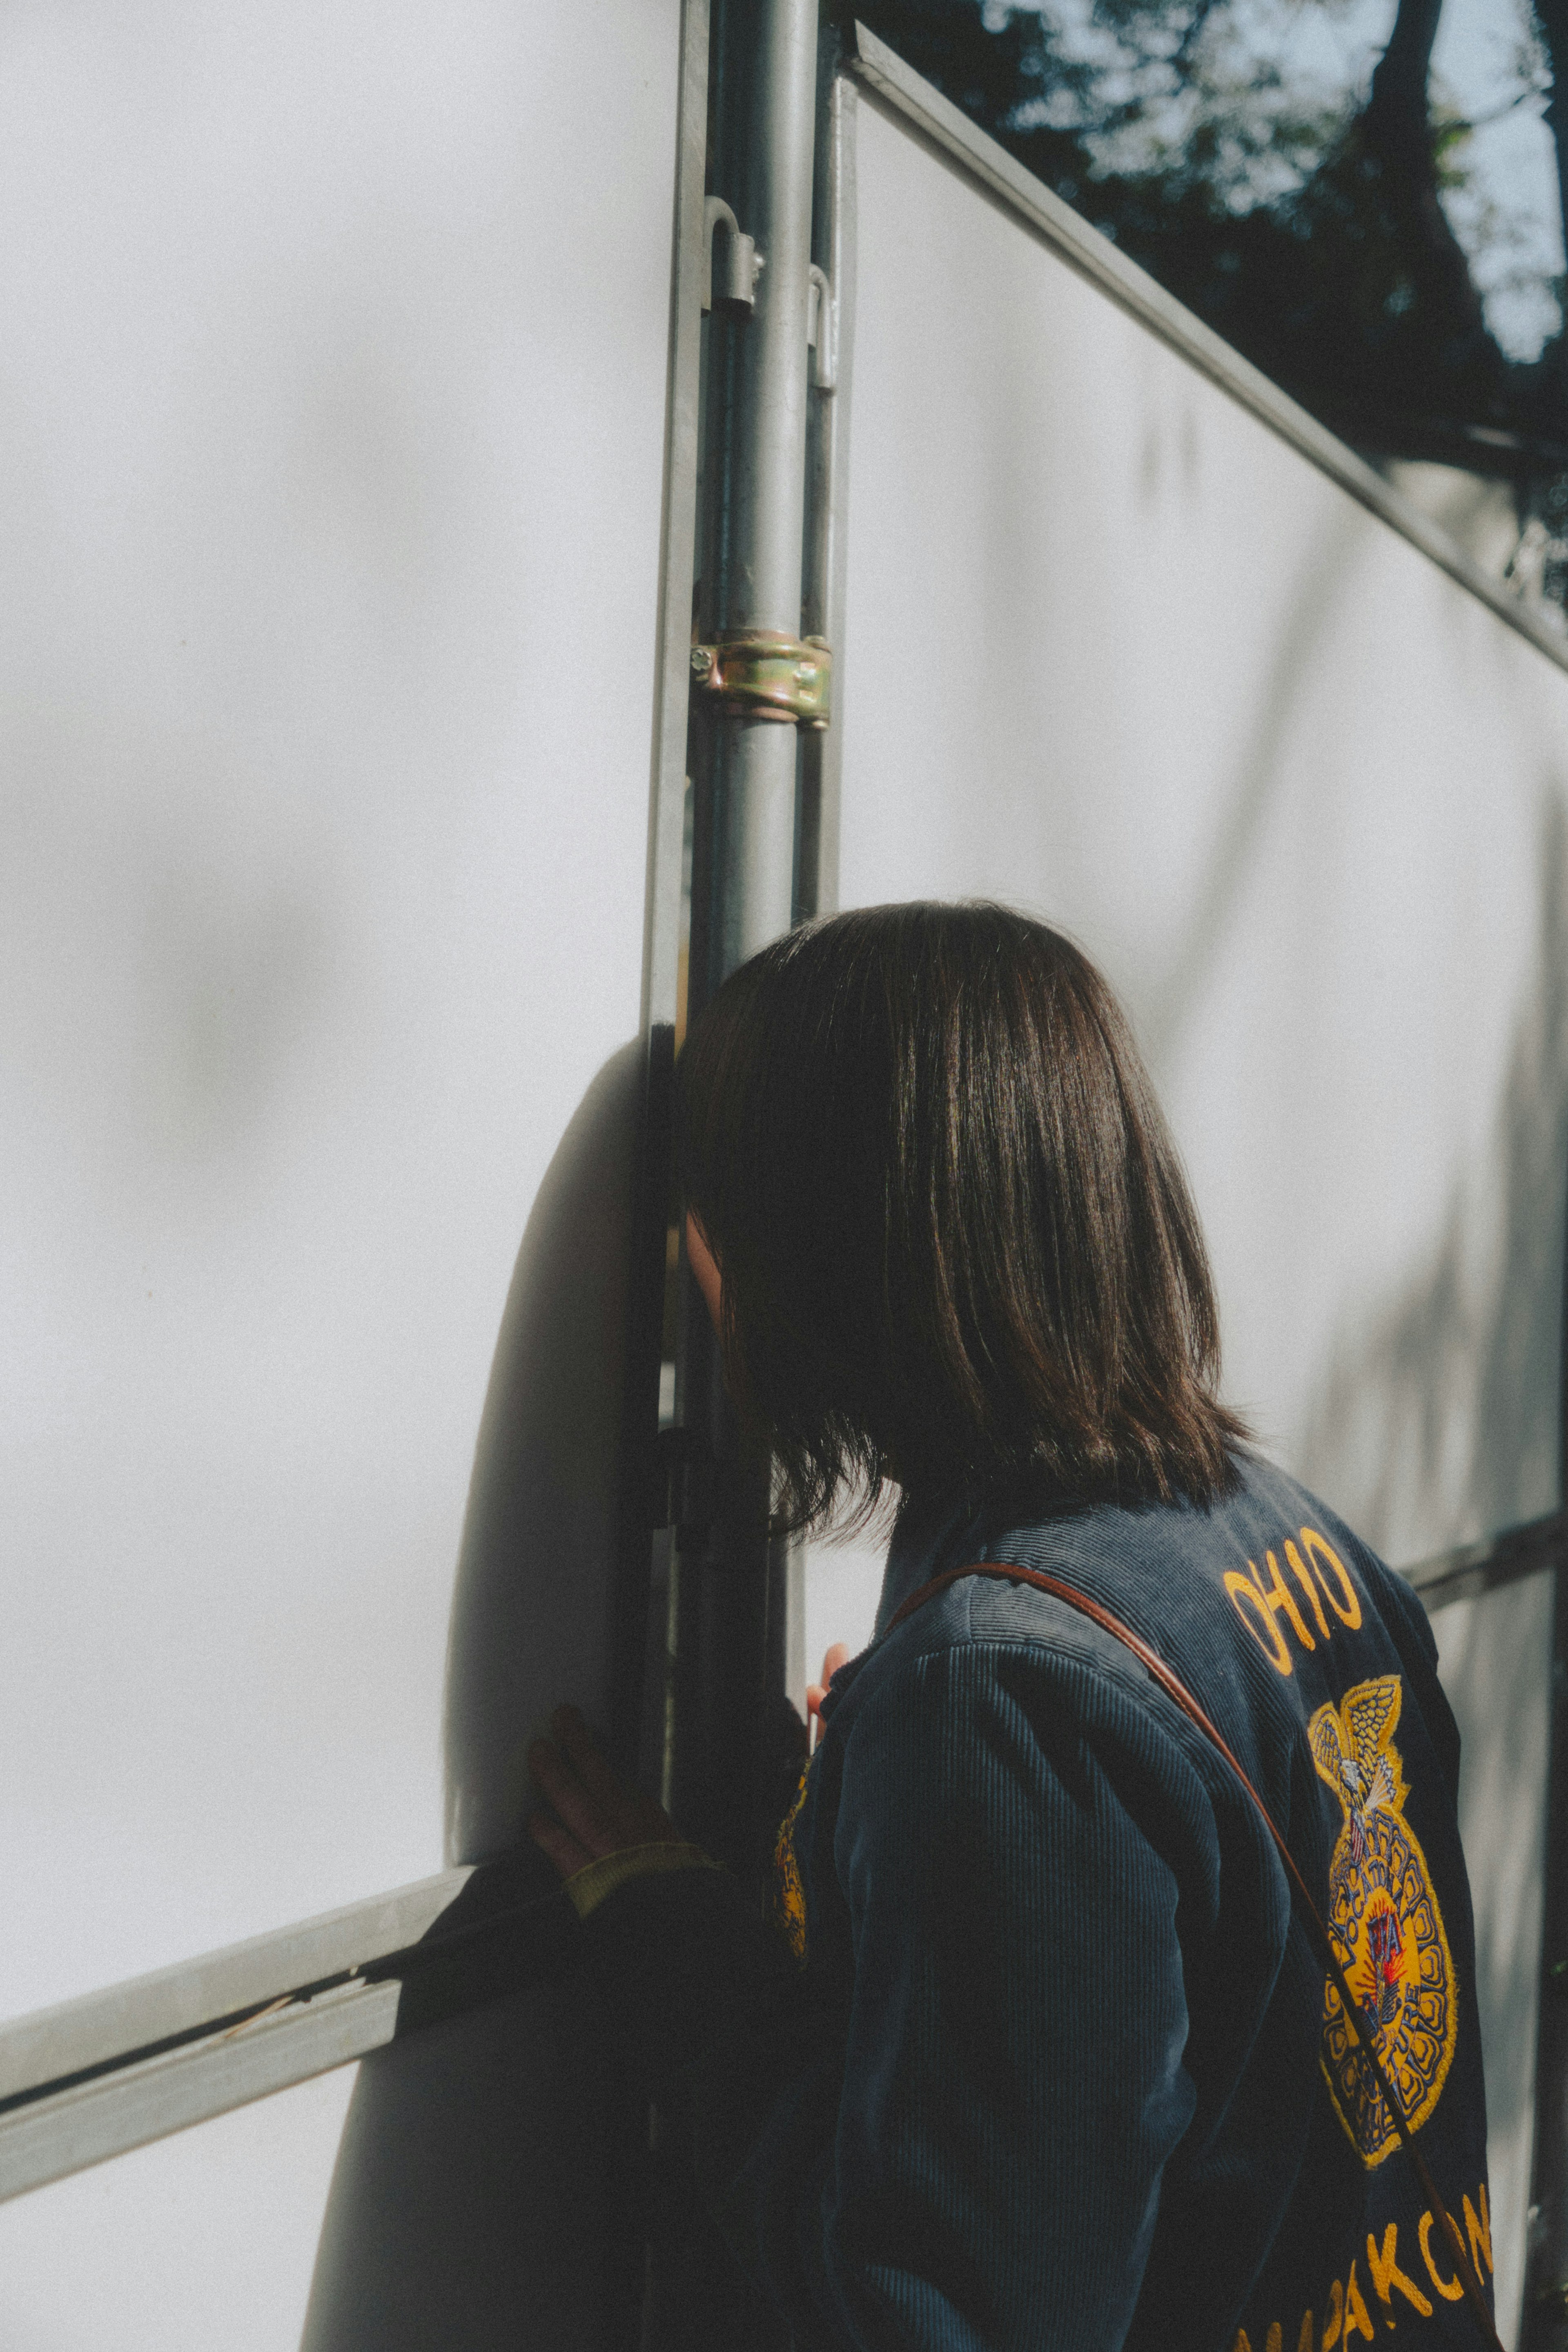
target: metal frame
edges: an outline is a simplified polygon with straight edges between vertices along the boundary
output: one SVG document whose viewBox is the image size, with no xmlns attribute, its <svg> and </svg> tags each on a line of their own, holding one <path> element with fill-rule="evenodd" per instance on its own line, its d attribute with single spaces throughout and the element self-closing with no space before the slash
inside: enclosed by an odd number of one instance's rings
<svg viewBox="0 0 1568 2352">
<path fill-rule="evenodd" d="M 845 69 L 841 37 L 824 26 L 820 60 L 819 131 L 812 223 L 812 262 L 824 281 L 831 312 L 834 359 L 831 383 L 810 403 L 802 630 L 823 635 L 836 651 L 835 719 L 829 730 L 802 737 L 794 916 L 796 919 L 837 910 L 843 695 L 841 667 L 847 564 L 848 448 L 853 364 L 856 258 L 855 170 L 856 82 Z"/>
<path fill-rule="evenodd" d="M 819 107 L 818 0 L 722 0 L 714 16 L 709 76 L 707 209 L 754 242 L 758 271 L 751 302 L 715 303 L 707 329 L 700 404 L 696 619 L 700 646 L 798 640 L 802 630 L 807 550 L 808 452 L 821 404 L 832 404 L 833 292 L 811 243 Z M 747 1871 L 758 1861 L 758 1728 L 772 1695 L 784 1689 L 786 1548 L 768 1541 L 769 1459 L 740 1429 L 724 1388 L 716 1349 L 693 1286 L 677 1266 L 675 1408 L 691 1459 L 705 1474 L 689 1482 L 670 1559 L 671 1679 L 666 1784 L 677 1814 L 720 1859 Z M 691 1010 L 699 1010 L 739 961 L 789 929 L 796 910 L 803 742 L 795 724 L 706 695 L 693 698 L 687 744 L 694 803 L 687 987 Z"/>
<path fill-rule="evenodd" d="M 541 1895 L 539 1857 L 529 1853 L 456 1870 L 21 2018 L 0 2030 L 0 2200 L 7 2199 L 354 2060 L 426 2024 L 560 1974 L 570 1958 L 576 1918 L 559 1890 Z"/>
<path fill-rule="evenodd" d="M 671 310 L 644 940 L 642 1026 L 676 1021 L 682 905 L 692 583 L 695 567 L 704 280 L 711 272 L 705 184 L 711 0 L 683 0 L 671 286 Z"/>
<path fill-rule="evenodd" d="M 1375 513 L 1561 667 L 1568 668 L 1568 640 L 1479 566 L 1454 541 L 1355 454 L 1079 215 L 858 21 L 849 62 L 869 91 L 949 160 L 956 163 L 1074 268 L 1369 509 Z"/>
<path fill-rule="evenodd" d="M 1429 1613 L 1457 1601 L 1472 1599 L 1527 1577 L 1561 1567 L 1568 1555 L 1568 1513 L 1559 1511 L 1498 1535 L 1436 1555 L 1401 1571 L 1420 1594 Z"/>
</svg>

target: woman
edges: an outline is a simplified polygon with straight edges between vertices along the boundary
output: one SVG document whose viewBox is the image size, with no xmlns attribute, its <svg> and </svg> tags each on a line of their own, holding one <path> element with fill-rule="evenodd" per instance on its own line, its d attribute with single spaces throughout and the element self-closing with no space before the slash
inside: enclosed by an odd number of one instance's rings
<svg viewBox="0 0 1568 2352">
<path fill-rule="evenodd" d="M 901 1490 L 874 1641 L 831 1678 L 820 1745 L 780 1846 L 782 1935 L 755 1927 L 734 1888 L 643 1796 L 618 1784 L 571 1714 L 532 1759 L 551 1811 L 530 1824 L 583 1914 L 589 1961 L 688 2119 L 704 2190 L 740 2259 L 808 2346 L 979 2352 L 1157 2347 L 1166 2352 L 1344 2352 L 1397 2325 L 1406 2343 L 1477 2343 L 1456 2256 L 1301 1919 L 1268 1828 L 1230 1767 L 1119 1639 L 1050 1592 L 968 1570 L 1003 1561 L 1048 1572 L 1127 1624 L 1187 1684 L 1263 1798 L 1331 1928 L 1351 1996 L 1485 2282 L 1491 2264 L 1470 1905 L 1455 1817 L 1458 1742 L 1420 1603 L 1328 1509 L 1255 1454 L 1218 1395 L 1217 1318 L 1202 1240 L 1176 1158 L 1127 1030 L 1103 980 L 1067 940 L 999 907 L 915 905 L 853 912 L 791 933 L 737 971 L 694 1027 L 683 1058 L 680 1139 L 690 1258 L 719 1330 L 731 1392 L 775 1449 L 782 1517 L 801 1525 Z"/>
</svg>

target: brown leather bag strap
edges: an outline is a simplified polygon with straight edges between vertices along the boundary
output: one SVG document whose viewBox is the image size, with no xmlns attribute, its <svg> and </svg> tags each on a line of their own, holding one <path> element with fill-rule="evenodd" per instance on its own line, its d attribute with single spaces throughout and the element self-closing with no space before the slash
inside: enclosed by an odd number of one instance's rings
<svg viewBox="0 0 1568 2352">
<path fill-rule="evenodd" d="M 1458 2226 L 1443 2201 L 1399 2099 L 1378 2056 L 1326 1927 L 1301 1874 L 1266 1804 L 1218 1727 L 1182 1681 L 1150 1645 L 1103 1606 L 1080 1591 L 1046 1572 L 1009 1563 L 974 1563 L 945 1571 L 923 1586 L 896 1611 L 884 1630 L 884 1636 L 943 1589 L 967 1576 L 985 1576 L 1030 1584 L 1063 1601 L 1124 1645 L 1224 1759 L 1258 1811 L 1278 1852 L 1368 2070 L 1388 2108 L 1428 2205 L 1447 2237 L 1469 2305 L 1490 2352 L 1504 2351 Z"/>
</svg>

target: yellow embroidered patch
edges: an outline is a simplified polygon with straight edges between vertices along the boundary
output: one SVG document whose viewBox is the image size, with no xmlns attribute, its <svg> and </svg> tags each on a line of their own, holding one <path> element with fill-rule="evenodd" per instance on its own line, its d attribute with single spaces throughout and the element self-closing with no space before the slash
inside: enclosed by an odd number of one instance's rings
<svg viewBox="0 0 1568 2352">
<path fill-rule="evenodd" d="M 1338 1707 L 1327 1703 L 1310 1718 L 1309 1736 L 1316 1769 L 1340 1801 L 1343 1820 L 1330 1867 L 1327 1925 L 1361 2017 L 1414 2127 L 1436 2107 L 1458 2041 L 1458 2006 L 1450 1951 L 1425 1855 L 1402 1811 L 1408 1792 L 1392 1737 L 1400 1714 L 1403 1685 L 1396 1674 L 1352 1687 Z M 1322 2064 L 1337 2116 L 1365 2165 L 1376 2166 L 1397 2143 L 1396 2126 L 1367 2069 L 1333 1980 L 1325 1981 Z"/>
<path fill-rule="evenodd" d="M 1320 2298 L 1325 2315 L 1321 2334 L 1314 2333 L 1314 2306 L 1301 2315 L 1294 2352 L 1338 2352 L 1355 2336 L 1377 2341 L 1372 2310 L 1357 2279 L 1358 2256 L 1352 2257 L 1347 2280 L 1335 2279 Z M 1372 2284 L 1385 2330 L 1396 2328 L 1395 2294 L 1421 2317 L 1431 2318 L 1436 2307 L 1415 2274 L 1415 2263 L 1406 2252 L 1408 2270 L 1400 2263 L 1399 2223 L 1390 2221 L 1385 2228 L 1381 2242 L 1369 2231 L 1365 2242 Z M 1471 2253 L 1478 2278 L 1492 2273 L 1490 2211 L 1485 2180 L 1478 2185 L 1479 2213 L 1467 2195 L 1462 2207 L 1471 2242 Z M 1437 2265 L 1431 2244 L 1435 2216 L 1430 2210 L 1422 2212 L 1416 2233 L 1421 2260 L 1430 2284 L 1446 2302 L 1459 2300 L 1465 2291 L 1457 2274 L 1448 2276 Z M 1279 2320 L 1269 2322 L 1266 2336 L 1257 2318 L 1252 2322 L 1266 2352 L 1281 2352 L 1289 2341 L 1289 2329 Z M 1253 2352 L 1251 2336 L 1245 2324 L 1239 2327 L 1229 2352 Z"/>
<path fill-rule="evenodd" d="M 775 1847 L 771 1913 L 798 1965 L 804 1967 L 807 1958 L 806 1910 L 803 1885 L 794 1842 L 795 1828 L 808 1792 L 810 1764 L 803 1769 L 796 1796 L 779 1828 Z"/>
</svg>

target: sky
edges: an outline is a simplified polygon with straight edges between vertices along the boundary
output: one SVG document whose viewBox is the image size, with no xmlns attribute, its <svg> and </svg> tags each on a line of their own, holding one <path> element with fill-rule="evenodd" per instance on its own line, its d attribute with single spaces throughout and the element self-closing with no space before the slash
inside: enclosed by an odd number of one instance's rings
<svg viewBox="0 0 1568 2352">
<path fill-rule="evenodd" d="M 1533 361 L 1560 321 L 1559 304 L 1549 282 L 1563 271 L 1563 236 L 1553 145 L 1544 117 L 1544 96 L 1536 93 L 1473 133 L 1467 158 L 1476 188 L 1444 200 L 1452 226 L 1466 248 L 1491 330 L 1511 358 Z M 1528 0 L 1445 0 L 1433 60 L 1434 98 L 1452 104 L 1472 122 L 1497 112 L 1521 89 L 1520 56 L 1534 31 Z M 1364 55 L 1363 83 L 1368 79 L 1394 17 L 1386 0 L 1351 11 Z M 1485 217 L 1489 205 L 1496 209 L 1490 225 Z"/>
<path fill-rule="evenodd" d="M 1445 208 L 1468 255 L 1491 331 L 1509 357 L 1533 361 L 1561 321 L 1554 280 L 1563 272 L 1563 237 L 1552 141 L 1544 120 L 1544 94 L 1529 87 L 1531 64 L 1539 58 L 1530 0 L 1445 0 L 1433 60 L 1433 102 L 1477 125 L 1456 159 L 1464 168 L 1468 185 L 1444 193 Z M 1289 87 L 1312 97 L 1353 103 L 1364 99 L 1394 21 L 1396 0 L 1233 0 L 1226 19 L 1249 53 L 1280 65 Z M 1092 0 L 1036 0 L 1066 47 L 1104 53 L 1105 33 L 1094 23 Z M 1007 0 L 990 0 L 987 16 L 999 22 L 1010 11 Z"/>
<path fill-rule="evenodd" d="M 1552 281 L 1563 271 L 1563 236 L 1552 142 L 1540 92 L 1514 104 L 1521 87 L 1521 62 L 1535 38 L 1530 0 L 1445 0 L 1433 59 L 1432 98 L 1478 125 L 1461 156 L 1472 185 L 1445 195 L 1445 209 L 1467 253 L 1492 332 L 1511 359 L 1533 361 L 1561 320 Z M 1284 35 L 1285 52 L 1315 77 L 1364 95 L 1394 23 L 1395 0 L 1249 0 Z"/>
</svg>

